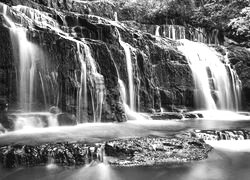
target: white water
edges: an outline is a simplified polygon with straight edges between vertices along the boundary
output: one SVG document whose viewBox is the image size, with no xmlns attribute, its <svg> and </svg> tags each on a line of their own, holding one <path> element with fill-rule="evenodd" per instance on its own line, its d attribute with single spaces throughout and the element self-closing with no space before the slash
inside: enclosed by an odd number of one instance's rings
<svg viewBox="0 0 250 180">
<path fill-rule="evenodd" d="M 26 36 L 26 30 L 22 28 L 18 27 L 16 27 L 15 23 L 8 17 L 7 12 L 7 7 L 8 6 L 4 5 L 3 15 L 8 24 L 11 26 L 10 29 L 11 36 L 13 49 L 17 50 L 19 53 L 16 58 L 19 62 L 19 94 L 20 108 L 24 111 L 32 111 L 32 106 L 34 99 L 34 81 L 36 77 L 36 61 L 40 60 L 41 56 L 42 58 L 42 53 L 40 49 L 35 45 L 33 43 L 29 42 Z M 43 88 L 43 93 L 45 97 L 45 92 Z M 15 51 L 14 54 L 16 53 Z M 46 100 L 45 103 L 46 105 Z"/>
<path fill-rule="evenodd" d="M 120 44 L 123 48 L 125 52 L 127 67 L 128 76 L 129 88 L 129 105 L 131 110 L 134 111 L 135 111 L 135 97 L 134 88 L 133 71 L 133 67 L 131 57 L 131 52 L 130 50 L 131 46 L 127 43 L 123 41 L 122 42 L 121 36 L 118 30 L 117 30 L 119 37 L 119 42 Z"/>
<path fill-rule="evenodd" d="M 217 110 L 215 109 L 230 110 L 237 110 L 237 105 L 239 102 L 238 98 L 233 96 L 236 94 L 231 90 L 239 91 L 239 88 L 235 87 L 236 83 L 232 83 L 231 79 L 228 72 L 227 68 L 229 68 L 226 63 L 223 63 L 224 57 L 220 55 L 213 49 L 204 44 L 190 41 L 188 40 L 180 40 L 181 45 L 177 47 L 186 57 L 193 74 L 193 77 L 195 85 L 195 102 L 198 109 Z M 239 81 L 237 77 L 232 78 Z M 233 76 L 237 76 L 234 73 Z M 237 84 L 241 84 L 238 81 Z M 239 94 L 239 92 L 236 93 Z"/>
<path fill-rule="evenodd" d="M 88 106 L 87 89 L 88 81 L 91 97 L 91 101 L 93 113 L 93 122 L 101 122 L 102 107 L 105 97 L 105 90 L 104 77 L 97 72 L 95 61 L 92 56 L 90 49 L 84 39 L 80 41 L 74 39 L 60 29 L 58 23 L 46 13 L 24 6 L 19 5 L 13 7 L 14 10 L 21 14 L 21 17 L 30 23 L 43 28 L 47 28 L 57 33 L 61 37 L 76 42 L 81 72 L 79 80 L 75 72 L 75 78 L 78 83 L 77 96 L 76 102 L 77 108 L 76 115 L 79 123 L 86 122 L 88 121 Z M 44 80 L 45 78 L 43 73 L 36 73 L 36 61 L 41 61 L 44 57 L 41 50 L 33 44 L 27 40 L 26 33 L 24 28 L 17 28 L 10 18 L 7 17 L 7 7 L 5 4 L 3 13 L 6 18 L 7 23 L 11 26 L 13 36 L 18 45 L 15 49 L 17 49 L 19 53 L 17 58 L 20 62 L 20 99 L 21 109 L 24 111 L 32 111 L 32 105 L 35 99 L 33 91 L 34 91 L 34 80 L 36 80 L 36 74 L 41 82 L 41 86 L 43 93 L 44 101 L 45 105 L 47 101 L 46 90 Z M 48 79 L 48 83 L 51 84 L 51 87 L 56 86 L 57 90 L 53 89 L 55 98 L 56 99 L 52 102 L 58 105 L 59 99 L 59 95 L 57 81 L 55 75 L 56 72 L 52 72 Z M 12 46 L 17 46 L 14 42 Z"/>
<path fill-rule="evenodd" d="M 159 30 L 160 28 L 159 24 L 158 26 L 157 24 L 155 32 L 155 36 L 160 36 Z"/>
<path fill-rule="evenodd" d="M 116 11 L 114 14 L 114 20 L 117 21 L 118 21 L 118 16 Z"/>
<path fill-rule="evenodd" d="M 53 127 L 54 127 L 58 126 L 57 115 L 46 112 L 33 112 L 31 113 L 17 113 L 11 114 L 12 118 L 14 116 L 15 119 L 13 119 L 14 123 L 14 129 L 15 131 L 20 130 L 29 130 L 29 131 L 34 128 Z"/>
<path fill-rule="evenodd" d="M 237 113 L 232 111 L 224 110 L 205 110 L 201 111 L 194 111 L 190 113 L 197 114 L 202 114 L 203 116 L 202 120 L 203 119 L 204 120 L 227 121 L 234 121 L 245 120 L 249 121 L 250 120 L 250 116 L 247 112 Z"/>
<path fill-rule="evenodd" d="M 77 49 L 80 62 L 81 67 L 81 71 L 80 82 L 79 88 L 77 92 L 77 119 L 78 123 L 86 122 L 87 114 L 88 103 L 87 100 L 87 72 L 86 63 L 84 60 L 83 54 L 79 43 L 77 43 Z"/>
<path fill-rule="evenodd" d="M 165 25 L 164 28 L 163 35 L 174 40 L 182 39 L 186 39 L 186 32 L 185 32 L 186 30 L 184 26 L 174 25 Z"/>
<path fill-rule="evenodd" d="M 90 49 L 88 45 L 84 43 L 83 46 L 84 46 L 84 50 L 87 61 L 87 63 L 89 63 L 90 68 L 91 68 L 89 76 L 90 77 L 91 89 L 91 96 L 93 112 L 94 117 L 93 118 L 94 122 L 101 122 L 102 106 L 105 98 L 106 90 L 104 81 L 104 77 L 99 73 L 98 74 L 97 69 L 95 61 L 91 54 L 91 53 Z"/>
</svg>

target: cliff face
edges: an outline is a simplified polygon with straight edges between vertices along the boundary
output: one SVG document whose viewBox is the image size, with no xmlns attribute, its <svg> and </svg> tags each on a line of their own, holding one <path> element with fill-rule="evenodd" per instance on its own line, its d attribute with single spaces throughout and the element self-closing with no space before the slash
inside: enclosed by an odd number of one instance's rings
<svg viewBox="0 0 250 180">
<path fill-rule="evenodd" d="M 6 18 L 6 16 L 19 26 L 26 30 L 26 36 L 29 43 L 36 48 L 30 56 L 37 58 L 35 62 L 33 98 L 32 110 L 47 110 L 52 106 L 58 106 L 62 111 L 72 113 L 85 119 L 90 122 L 100 117 L 101 110 L 101 121 L 125 121 L 126 119 L 119 78 L 124 82 L 127 95 L 127 104 L 129 104 L 129 82 L 125 50 L 121 45 L 121 40 L 129 45 L 130 54 L 132 63 L 132 79 L 134 86 L 136 110 L 144 112 L 160 111 L 160 107 L 170 111 L 179 108 L 193 108 L 193 83 L 191 71 L 184 56 L 177 50 L 175 41 L 161 38 L 129 28 L 118 22 L 113 21 L 113 4 L 91 1 L 87 2 L 65 1 L 30 1 L 14 0 L 9 2 L 1 1 L 10 5 L 23 5 L 28 6 L 8 7 L 4 15 L 4 4 L 0 6 L 1 15 L 0 38 L 1 87 L 0 96 L 8 100 L 10 107 L 17 110 L 20 105 L 20 56 L 23 45 L 18 39 Z M 86 96 L 87 102 L 85 102 L 84 76 L 86 73 Z M 83 69 L 85 63 L 87 71 Z M 103 106 L 99 106 L 100 102 Z"/>
</svg>

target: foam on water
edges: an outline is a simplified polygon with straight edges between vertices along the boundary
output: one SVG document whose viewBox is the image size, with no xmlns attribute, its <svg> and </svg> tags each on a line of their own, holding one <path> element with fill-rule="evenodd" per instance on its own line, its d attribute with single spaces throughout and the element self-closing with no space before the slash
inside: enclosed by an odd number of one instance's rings
<svg viewBox="0 0 250 180">
<path fill-rule="evenodd" d="M 250 140 L 224 140 L 216 141 L 210 140 L 206 140 L 205 142 L 210 145 L 216 149 L 227 150 L 227 151 L 244 152 L 250 152 Z"/>
<path fill-rule="evenodd" d="M 250 116 L 246 114 L 239 113 L 231 111 L 215 110 L 206 110 L 202 111 L 194 111 L 190 113 L 197 114 L 202 114 L 203 116 L 202 120 L 216 120 L 233 121 L 246 120 L 250 120 Z"/>
</svg>

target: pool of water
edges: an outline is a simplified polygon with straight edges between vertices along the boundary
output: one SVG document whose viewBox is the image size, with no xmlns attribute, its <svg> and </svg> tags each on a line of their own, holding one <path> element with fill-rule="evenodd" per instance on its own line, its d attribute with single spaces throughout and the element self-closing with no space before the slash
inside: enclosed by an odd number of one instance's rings
<svg viewBox="0 0 250 180">
<path fill-rule="evenodd" d="M 238 152 L 226 151 L 215 149 L 209 156 L 207 160 L 182 164 L 175 164 L 164 167 L 156 167 L 118 168 L 111 167 L 102 163 L 89 165 L 81 168 L 66 168 L 55 166 L 43 167 L 23 168 L 12 170 L 0 170 L 0 176 L 1 180 L 72 180 L 145 180 L 218 180 L 249 180 L 250 174 L 250 152 Z"/>
<path fill-rule="evenodd" d="M 51 164 L 43 167 L 34 167 L 28 168 L 8 169 L 0 168 L 0 179 L 3 180 L 73 180 L 160 180 L 225 180 L 249 180 L 250 176 L 250 140 L 243 140 L 239 141 L 212 141 L 208 143 L 214 146 L 214 150 L 209 154 L 209 158 L 205 160 L 178 164 L 174 164 L 163 167 L 147 167 L 121 168 L 111 167 L 104 163 L 95 163 L 82 167 L 62 167 Z M 130 121 L 126 123 L 119 124 L 113 123 L 101 124 L 86 124 L 73 127 L 40 128 L 29 130 L 11 132 L 0 136 L 0 144 L 13 143 L 28 143 L 28 144 L 49 142 L 62 141 L 75 141 L 80 140 L 86 142 L 97 142 L 118 137 L 145 136 L 151 135 L 162 136 L 171 136 L 192 129 L 222 129 L 241 128 L 250 129 L 250 120 L 227 121 L 223 120 L 218 121 L 210 120 L 165 121 L 159 121 L 146 120 L 142 121 Z"/>
</svg>

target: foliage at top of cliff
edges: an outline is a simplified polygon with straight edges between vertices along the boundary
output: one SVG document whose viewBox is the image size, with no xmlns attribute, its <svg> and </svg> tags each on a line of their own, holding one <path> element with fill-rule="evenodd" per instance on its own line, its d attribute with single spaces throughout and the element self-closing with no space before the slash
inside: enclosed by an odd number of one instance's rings
<svg viewBox="0 0 250 180">
<path fill-rule="evenodd" d="M 185 22 L 189 21 L 190 18 L 192 14 L 194 6 L 194 1 L 192 0 L 118 0 L 114 2 L 119 9 L 119 19 L 122 20 L 134 20 L 141 23 L 150 24 L 162 24 L 167 22 L 172 23 L 178 24 L 182 24 Z"/>
<path fill-rule="evenodd" d="M 227 37 L 231 38 L 237 42 L 246 44 L 248 40 L 250 40 L 250 0 L 116 0 L 118 1 L 113 0 L 118 8 L 118 19 L 122 21 L 126 21 L 131 20 L 136 21 L 140 23 L 147 24 L 169 24 L 184 25 L 188 24 L 195 27 L 202 27 L 209 31 L 216 29 L 224 33 Z"/>
<path fill-rule="evenodd" d="M 207 29 L 211 29 L 216 28 L 221 30 L 225 30 L 228 24 L 231 20 L 232 19 L 240 16 L 242 14 L 240 13 L 242 9 L 249 6 L 249 1 L 247 0 L 210 0 L 199 6 L 198 8 L 194 9 L 194 13 L 192 17 L 192 21 L 193 25 L 197 26 L 206 27 Z"/>
<path fill-rule="evenodd" d="M 141 23 L 152 24 L 156 24 L 173 23 L 182 25 L 189 23 L 193 25 L 198 26 L 214 27 L 222 29 L 231 21 L 229 20 L 241 15 L 241 10 L 246 7 L 250 6 L 249 0 L 117 0 L 113 0 L 113 1 L 119 9 L 119 19 L 124 20 L 133 20 L 137 21 Z"/>
</svg>

